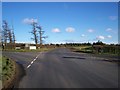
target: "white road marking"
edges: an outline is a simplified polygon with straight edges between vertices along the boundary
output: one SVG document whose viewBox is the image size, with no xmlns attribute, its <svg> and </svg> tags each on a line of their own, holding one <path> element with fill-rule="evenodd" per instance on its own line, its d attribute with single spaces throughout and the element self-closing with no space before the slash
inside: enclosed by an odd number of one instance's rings
<svg viewBox="0 0 120 90">
<path fill-rule="evenodd" d="M 34 62 L 36 59 L 33 60 L 33 61 Z"/>
<path fill-rule="evenodd" d="M 32 65 L 31 64 L 26 67 L 28 68 Z"/>
<path fill-rule="evenodd" d="M 27 67 L 28 68 L 34 63 L 41 53 L 37 55 L 31 62 Z"/>
<path fill-rule="evenodd" d="M 32 61 L 31 63 L 32 65 L 34 61 Z"/>
</svg>

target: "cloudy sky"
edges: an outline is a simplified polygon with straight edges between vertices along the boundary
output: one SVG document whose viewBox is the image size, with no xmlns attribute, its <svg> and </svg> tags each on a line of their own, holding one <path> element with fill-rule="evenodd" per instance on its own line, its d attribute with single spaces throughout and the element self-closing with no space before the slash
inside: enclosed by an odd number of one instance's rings
<svg viewBox="0 0 120 90">
<path fill-rule="evenodd" d="M 15 31 L 17 42 L 30 42 L 28 43 L 34 42 L 31 40 L 31 36 L 30 32 L 32 29 L 31 25 L 30 25 L 33 21 L 38 23 L 40 24 L 48 37 L 45 41 L 44 43 L 57 43 L 76 42 L 94 42 L 100 40 L 106 43 L 117 43 L 118 41 L 118 3 L 116 2 L 81 2 L 77 3 L 73 2 L 61 2 L 57 3 L 49 2 L 25 2 L 17 3 L 10 2 L 12 3 L 3 2 L 2 5 L 2 19 L 8 21 L 9 25 L 13 25 L 11 24 L 13 23 Z"/>
</svg>

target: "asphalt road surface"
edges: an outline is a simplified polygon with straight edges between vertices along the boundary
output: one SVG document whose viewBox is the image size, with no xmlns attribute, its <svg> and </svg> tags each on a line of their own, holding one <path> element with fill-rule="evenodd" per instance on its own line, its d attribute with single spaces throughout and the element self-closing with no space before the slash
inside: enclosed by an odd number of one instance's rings
<svg viewBox="0 0 120 90">
<path fill-rule="evenodd" d="M 62 48 L 58 49 L 57 49 L 47 52 L 3 52 L 3 55 L 5 55 L 11 58 L 17 62 L 18 63 L 22 64 L 25 70 L 26 74 L 21 80 L 19 83 L 20 84 L 14 87 L 21 88 L 118 88 L 118 66 L 116 63 L 104 61 L 103 58 L 89 55 L 89 54 L 82 53 L 78 53 L 72 52 L 68 49 Z"/>
</svg>

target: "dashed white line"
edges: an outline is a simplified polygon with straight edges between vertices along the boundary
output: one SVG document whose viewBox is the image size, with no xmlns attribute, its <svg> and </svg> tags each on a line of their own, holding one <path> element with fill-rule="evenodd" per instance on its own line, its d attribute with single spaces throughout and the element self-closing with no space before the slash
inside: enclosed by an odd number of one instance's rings
<svg viewBox="0 0 120 90">
<path fill-rule="evenodd" d="M 36 59 L 33 60 L 33 61 L 34 62 Z"/>
<path fill-rule="evenodd" d="M 32 65 L 31 64 L 26 67 L 28 68 Z"/>
<path fill-rule="evenodd" d="M 30 67 L 36 60 L 40 54 L 38 54 L 31 62 L 27 67 L 27 68 L 31 68 Z"/>
<path fill-rule="evenodd" d="M 32 65 L 34 61 L 32 61 L 31 63 Z"/>
</svg>

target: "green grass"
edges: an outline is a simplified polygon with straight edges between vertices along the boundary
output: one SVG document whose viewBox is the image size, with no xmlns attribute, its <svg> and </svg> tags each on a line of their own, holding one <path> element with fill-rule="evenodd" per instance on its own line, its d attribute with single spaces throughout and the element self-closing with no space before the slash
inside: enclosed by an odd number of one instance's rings
<svg viewBox="0 0 120 90">
<path fill-rule="evenodd" d="M 72 47 L 73 49 L 73 51 L 77 52 L 90 53 L 99 54 L 103 55 L 107 55 L 118 56 L 118 53 L 107 52 L 103 51 L 102 53 L 94 53 L 93 50 L 92 46 L 78 46 L 76 47 Z M 95 50 L 95 49 L 94 48 L 94 50 Z"/>
<path fill-rule="evenodd" d="M 2 56 L 0 56 L 0 81 L 2 81 Z"/>
<path fill-rule="evenodd" d="M 12 78 L 15 72 L 15 66 L 12 60 L 9 59 L 5 57 L 2 57 L 2 61 L 0 58 L 0 63 L 2 66 L 0 68 L 2 67 L 2 71 L 1 74 L 2 78 L 1 79 L 3 83 L 4 85 L 4 83 Z"/>
<path fill-rule="evenodd" d="M 6 50 L 6 51 L 19 52 L 42 52 L 52 50 L 54 48 L 41 48 L 39 49 L 33 50 L 23 49 L 17 50 L 11 49 L 13 50 L 8 49 L 10 50 Z"/>
<path fill-rule="evenodd" d="M 76 47 L 72 47 L 79 50 L 87 49 L 85 48 L 91 48 L 91 46 L 80 46 Z"/>
<path fill-rule="evenodd" d="M 91 53 L 92 53 L 92 46 L 76 46 L 78 47 L 73 47 L 74 50 L 78 52 Z"/>
</svg>

